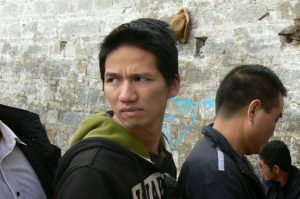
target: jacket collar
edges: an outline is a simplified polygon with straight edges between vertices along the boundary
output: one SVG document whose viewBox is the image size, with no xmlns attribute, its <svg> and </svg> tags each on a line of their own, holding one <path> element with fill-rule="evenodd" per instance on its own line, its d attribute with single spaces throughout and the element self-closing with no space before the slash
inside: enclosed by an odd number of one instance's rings
<svg viewBox="0 0 300 199">
<path fill-rule="evenodd" d="M 209 139 L 216 145 L 214 146 L 218 146 L 220 149 L 222 151 L 228 155 L 233 159 L 236 161 L 236 159 L 240 159 L 239 155 L 237 154 L 231 146 L 227 139 L 217 130 L 212 127 L 214 125 L 212 124 L 209 125 L 204 127 L 202 132 L 205 136 L 209 137 Z"/>
<path fill-rule="evenodd" d="M 0 120 L 0 130 L 2 133 L 2 139 L 4 139 L 4 141 L 10 146 L 8 147 L 13 147 L 14 143 L 18 143 L 26 146 L 26 144 L 20 139 L 16 135 L 11 129 Z"/>
<path fill-rule="evenodd" d="M 259 180 L 256 175 L 255 177 L 254 171 L 252 166 L 248 160 L 245 156 L 239 156 L 239 155 L 232 147 L 226 138 L 217 130 L 211 127 L 214 125 L 212 124 L 209 125 L 204 127 L 202 133 L 212 141 L 215 145 L 215 147 L 217 147 L 232 159 L 236 164 L 242 173 L 245 173 L 256 181 L 260 181 Z"/>
</svg>

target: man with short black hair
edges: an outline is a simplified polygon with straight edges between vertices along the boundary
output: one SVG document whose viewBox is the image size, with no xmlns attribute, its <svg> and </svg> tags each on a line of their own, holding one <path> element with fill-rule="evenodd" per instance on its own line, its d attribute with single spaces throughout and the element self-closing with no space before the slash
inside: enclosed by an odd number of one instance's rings
<svg viewBox="0 0 300 199">
<path fill-rule="evenodd" d="M 202 133 L 205 135 L 197 143 L 185 162 L 182 168 L 179 179 L 178 186 L 179 197 L 187 199 L 218 199 L 222 198 L 227 199 L 260 199 L 264 198 L 264 193 L 260 181 L 254 173 L 252 168 L 245 155 L 258 153 L 259 149 L 273 134 L 276 123 L 282 115 L 283 103 L 283 98 L 287 92 L 281 81 L 273 71 L 266 67 L 259 65 L 242 65 L 231 70 L 222 81 L 217 91 L 215 102 L 216 112 L 215 120 L 213 124 L 204 127 Z"/>
<path fill-rule="evenodd" d="M 166 23 L 158 20 L 143 18 L 123 24 L 115 29 L 107 36 L 102 44 L 99 56 L 100 70 L 104 93 L 110 103 L 112 111 L 91 116 L 82 122 L 72 141 L 72 148 L 64 156 L 57 173 L 55 199 L 94 199 L 102 198 L 109 199 L 130 199 L 171 198 L 175 188 L 176 168 L 171 153 L 167 151 L 167 144 L 161 131 L 168 98 L 175 96 L 179 92 L 180 82 L 178 71 L 178 57 L 177 48 L 170 29 Z"/>
<path fill-rule="evenodd" d="M 264 182 L 266 193 L 268 199 L 300 199 L 300 170 L 296 167 L 291 165 L 291 159 L 290 152 L 287 146 L 283 141 L 279 140 L 272 140 L 266 144 L 262 147 L 259 153 L 259 162 L 260 168 L 265 180 Z"/>
</svg>

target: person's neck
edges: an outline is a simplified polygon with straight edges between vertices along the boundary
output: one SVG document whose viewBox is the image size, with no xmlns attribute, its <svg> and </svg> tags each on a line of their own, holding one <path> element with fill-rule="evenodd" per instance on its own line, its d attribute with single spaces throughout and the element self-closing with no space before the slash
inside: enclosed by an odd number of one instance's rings
<svg viewBox="0 0 300 199">
<path fill-rule="evenodd" d="M 120 124 L 129 130 L 144 146 L 149 153 L 155 154 L 159 154 L 159 145 L 162 134 L 161 128 L 162 130 L 162 125 L 163 119 L 161 119 L 161 122 L 152 125 L 144 126 L 140 128 L 127 128 L 117 117 L 113 117 L 113 118 L 116 122 Z"/>
<path fill-rule="evenodd" d="M 213 125 L 213 128 L 219 131 L 226 139 L 234 150 L 241 156 L 245 155 L 245 150 L 242 143 L 241 142 L 241 133 L 242 129 L 240 125 L 243 124 L 239 120 L 238 118 L 230 119 L 225 119 L 222 117 L 216 117 L 216 119 Z"/>
<path fill-rule="evenodd" d="M 142 143 L 149 153 L 155 154 L 159 154 L 159 145 L 161 137 L 162 132 L 158 130 L 154 131 L 136 130 L 131 130 L 131 131 L 139 140 Z"/>
<path fill-rule="evenodd" d="M 279 174 L 277 181 L 280 183 L 280 187 L 283 187 L 288 183 L 289 173 L 285 172 L 280 172 L 280 176 Z"/>
</svg>

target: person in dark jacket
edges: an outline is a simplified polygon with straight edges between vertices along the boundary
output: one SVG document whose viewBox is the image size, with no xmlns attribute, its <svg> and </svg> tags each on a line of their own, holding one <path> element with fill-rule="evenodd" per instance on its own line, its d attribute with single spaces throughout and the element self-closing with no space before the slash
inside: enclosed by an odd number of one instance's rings
<svg viewBox="0 0 300 199">
<path fill-rule="evenodd" d="M 196 199 L 264 199 L 264 194 L 263 189 L 258 177 L 254 174 L 253 169 L 244 155 L 248 155 L 258 153 L 260 147 L 272 136 L 276 123 L 282 114 L 283 104 L 283 96 L 286 96 L 286 90 L 282 83 L 275 73 L 268 68 L 260 65 L 243 65 L 234 68 L 229 72 L 221 82 L 217 92 L 215 101 L 216 111 L 216 117 L 214 123 L 203 128 L 203 132 L 204 136 L 199 140 L 189 155 L 182 168 L 178 182 L 178 192 L 179 198 Z"/>
<path fill-rule="evenodd" d="M 272 140 L 266 144 L 262 147 L 259 153 L 259 164 L 265 180 L 264 183 L 266 194 L 268 199 L 300 199 L 300 170 L 296 167 L 291 164 L 291 159 L 290 152 L 287 146 L 283 141 L 279 140 Z"/>
<path fill-rule="evenodd" d="M 1 165 L 0 188 L 0 198 L 11 199 L 17 198 L 32 199 L 41 199 L 45 198 L 52 199 L 53 195 L 52 183 L 54 175 L 61 153 L 59 148 L 51 144 L 37 114 L 21 109 L 0 104 L 0 161 Z"/>
<path fill-rule="evenodd" d="M 175 41 L 173 39 L 172 32 L 166 23 L 155 19 L 143 18 L 120 25 L 115 29 L 104 39 L 99 56 L 100 69 L 104 92 L 113 111 L 93 115 L 82 121 L 71 143 L 72 147 L 66 152 L 61 161 L 55 179 L 55 199 L 100 199 L 137 199 L 172 198 L 175 188 L 176 168 L 171 154 L 168 150 L 167 144 L 162 133 L 162 126 L 166 105 L 169 98 L 174 96 L 179 92 L 180 80 L 178 72 L 178 54 Z"/>
</svg>

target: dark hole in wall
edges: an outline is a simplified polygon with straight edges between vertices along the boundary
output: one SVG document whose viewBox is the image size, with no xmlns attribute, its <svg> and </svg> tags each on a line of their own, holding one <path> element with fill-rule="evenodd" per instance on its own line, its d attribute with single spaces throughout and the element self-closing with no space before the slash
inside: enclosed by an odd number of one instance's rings
<svg viewBox="0 0 300 199">
<path fill-rule="evenodd" d="M 196 43 L 195 56 L 201 56 L 201 54 L 200 49 L 204 46 L 206 41 L 206 40 L 209 38 L 204 36 L 202 37 L 195 37 L 196 41 Z"/>
<path fill-rule="evenodd" d="M 67 41 L 60 41 L 60 51 L 63 51 L 65 48 L 67 44 Z"/>
</svg>

